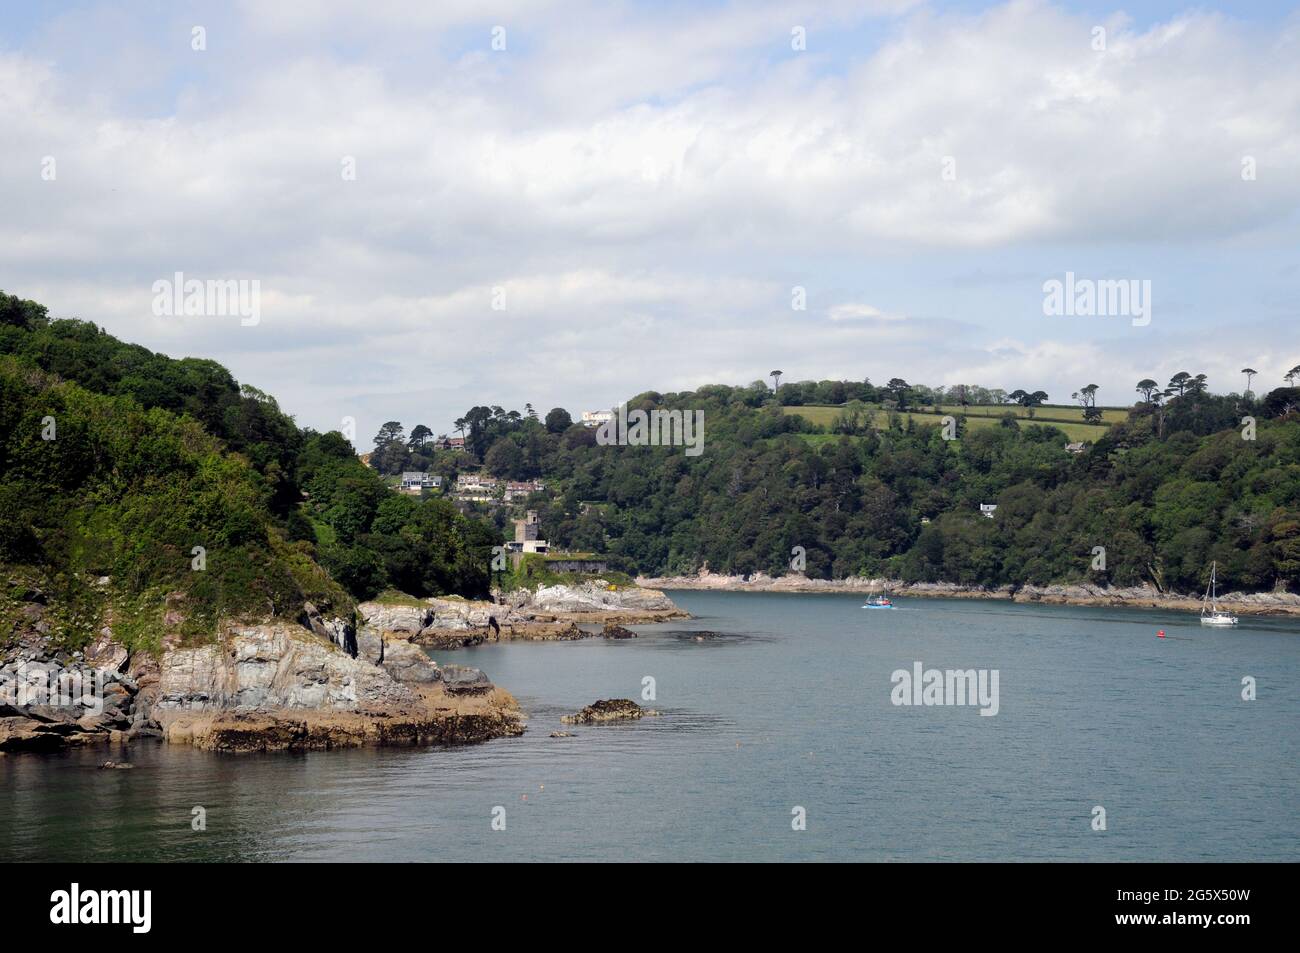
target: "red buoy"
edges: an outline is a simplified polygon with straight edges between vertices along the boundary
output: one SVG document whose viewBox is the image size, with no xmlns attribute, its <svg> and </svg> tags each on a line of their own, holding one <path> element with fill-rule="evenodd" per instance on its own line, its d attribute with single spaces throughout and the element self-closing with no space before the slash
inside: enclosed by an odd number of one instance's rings
<svg viewBox="0 0 1300 953">
<path fill-rule="evenodd" d="M 1165 638 L 1166 636 L 1164 630 L 1159 630 L 1158 633 L 1158 637 L 1161 638 Z"/>
</svg>

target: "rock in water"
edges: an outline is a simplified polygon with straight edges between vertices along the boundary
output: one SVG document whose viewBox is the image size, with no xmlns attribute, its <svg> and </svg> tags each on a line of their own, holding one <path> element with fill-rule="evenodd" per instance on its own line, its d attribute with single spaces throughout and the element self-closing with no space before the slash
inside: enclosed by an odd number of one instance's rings
<svg viewBox="0 0 1300 953">
<path fill-rule="evenodd" d="M 476 695 L 490 691 L 494 686 L 481 670 L 459 665 L 445 665 L 438 669 L 440 674 L 443 687 L 448 693 L 455 695 Z"/>
<path fill-rule="evenodd" d="M 563 716 L 560 721 L 565 724 L 594 724 L 620 720 L 635 720 L 647 716 L 654 716 L 660 714 L 655 710 L 641 708 L 636 702 L 626 699 L 609 699 L 596 701 L 575 714 Z"/>
<path fill-rule="evenodd" d="M 606 623 L 602 633 L 603 637 L 607 639 L 633 639 L 638 637 L 636 633 L 622 626 L 611 623 Z"/>
</svg>

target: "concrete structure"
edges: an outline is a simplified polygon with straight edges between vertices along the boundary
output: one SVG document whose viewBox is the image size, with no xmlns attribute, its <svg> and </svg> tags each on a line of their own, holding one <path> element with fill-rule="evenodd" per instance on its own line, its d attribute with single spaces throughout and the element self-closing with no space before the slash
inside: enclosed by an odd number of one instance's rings
<svg viewBox="0 0 1300 953">
<path fill-rule="evenodd" d="M 539 538 L 540 530 L 536 510 L 527 510 L 525 518 L 514 520 L 515 530 L 515 540 L 506 544 L 506 550 L 512 554 L 513 564 L 517 567 L 522 555 L 528 553 L 545 554 L 549 552 L 548 542 Z"/>
<path fill-rule="evenodd" d="M 562 555 L 558 556 L 553 554 L 546 560 L 546 565 L 549 570 L 556 572 L 594 574 L 601 574 L 609 571 L 608 562 L 601 558 L 576 556 L 572 558 L 566 558 Z"/>
</svg>

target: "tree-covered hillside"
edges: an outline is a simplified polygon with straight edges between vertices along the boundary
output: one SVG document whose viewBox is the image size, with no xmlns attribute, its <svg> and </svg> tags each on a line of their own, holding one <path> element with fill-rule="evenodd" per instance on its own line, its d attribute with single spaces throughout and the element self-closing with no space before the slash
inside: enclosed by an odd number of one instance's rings
<svg viewBox="0 0 1300 953">
<path fill-rule="evenodd" d="M 712 386 L 681 394 L 644 394 L 629 402 L 629 408 L 704 410 L 705 451 L 690 458 L 678 447 L 597 446 L 593 431 L 574 424 L 558 433 L 522 415 L 492 415 L 484 462 L 497 475 L 546 479 L 546 499 L 534 500 L 551 546 L 608 553 L 621 568 L 655 575 L 689 573 L 704 567 L 723 573 L 790 572 L 793 547 L 803 547 L 808 575 L 829 579 L 858 574 L 990 585 L 1089 581 L 1123 586 L 1150 582 L 1179 592 L 1203 589 L 1211 560 L 1218 560 L 1221 585 L 1251 590 L 1296 587 L 1300 574 L 1300 390 L 1279 387 L 1265 397 L 1215 396 L 1199 385 L 1150 394 L 1081 454 L 1068 453 L 1062 431 L 1008 414 L 994 426 L 968 427 L 958 415 L 957 440 L 944 440 L 942 430 L 891 412 L 885 429 L 842 421 L 825 428 L 786 411 L 761 382 L 746 388 Z M 997 504 L 993 519 L 980 514 L 980 504 Z M 1097 569 L 1096 546 L 1105 548 L 1104 569 Z M 1254 434 L 1241 421 L 1255 417 Z"/>
<path fill-rule="evenodd" d="M 106 623 L 127 644 L 155 645 L 164 632 L 199 640 L 215 633 L 218 620 L 296 616 L 308 600 L 323 610 L 351 616 L 351 599 L 314 561 L 310 544 L 290 541 L 269 515 L 270 486 L 243 458 L 229 453 L 195 421 L 158 408 L 146 409 L 129 397 L 100 395 L 0 355 L 0 459 L 4 464 L 0 489 L 0 562 L 12 586 L 41 591 L 49 605 L 50 635 L 66 645 L 83 645 Z M 0 610 L 19 611 L 13 592 L 5 592 Z"/>
<path fill-rule="evenodd" d="M 482 596 L 488 591 L 490 549 L 498 537 L 487 524 L 461 515 L 447 502 L 396 497 L 338 433 L 321 434 L 298 428 L 269 395 L 236 381 L 225 368 L 209 360 L 171 358 L 119 341 L 86 321 L 50 319 L 41 305 L 0 293 L 0 511 L 0 571 L 17 586 L 38 588 L 58 604 L 58 634 L 78 642 L 100 623 L 111 608 L 115 632 L 132 628 L 157 635 L 164 612 L 186 617 L 186 636 L 212 633 L 219 618 L 296 615 L 305 600 L 348 613 L 352 599 L 366 599 L 391 586 L 420 596 L 455 592 Z M 203 547 L 204 569 L 194 569 L 195 547 Z M 16 605 L 8 594 L 0 608 Z"/>
</svg>

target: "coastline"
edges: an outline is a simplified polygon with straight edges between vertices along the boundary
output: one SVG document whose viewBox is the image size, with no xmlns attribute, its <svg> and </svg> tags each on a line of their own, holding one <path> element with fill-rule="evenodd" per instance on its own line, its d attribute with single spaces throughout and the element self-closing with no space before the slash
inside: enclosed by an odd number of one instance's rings
<svg viewBox="0 0 1300 953">
<path fill-rule="evenodd" d="M 323 750 L 371 745 L 462 745 L 524 734 L 527 718 L 512 695 L 476 668 L 434 661 L 425 649 L 446 651 L 489 642 L 636 638 L 624 625 L 689 617 L 661 592 L 592 582 L 498 594 L 494 601 L 449 597 L 361 603 L 353 620 L 324 616 L 309 602 L 297 620 L 278 618 L 256 623 L 226 622 L 214 642 L 181 646 L 179 638 L 164 637 L 160 649 L 133 651 L 116 640 L 107 625 L 87 651 L 64 651 L 36 629 L 23 633 L 0 657 L 0 752 L 42 752 L 93 745 L 120 746 L 145 737 L 222 752 Z M 44 602 L 31 602 L 33 620 L 44 616 Z"/>
<path fill-rule="evenodd" d="M 1200 612 L 1202 596 L 1163 592 L 1149 586 L 1120 588 L 1082 584 L 1014 587 L 1009 585 L 991 588 L 950 583 L 906 583 L 897 579 L 853 577 L 837 580 L 810 579 L 799 574 L 774 577 L 759 573 L 747 577 L 705 572 L 690 576 L 662 577 L 637 577 L 637 585 L 659 590 L 794 593 L 887 593 L 891 595 L 933 598 L 1002 600 L 1018 603 L 1084 606 L 1107 606 Z M 1234 593 L 1219 596 L 1220 608 L 1238 615 L 1300 617 L 1300 594 L 1282 592 Z"/>
<path fill-rule="evenodd" d="M 402 641 L 437 650 L 452 650 L 481 644 L 514 641 L 566 641 L 602 637 L 602 631 L 591 631 L 591 626 L 610 627 L 652 623 L 690 617 L 662 592 L 651 588 L 618 588 L 595 582 L 574 585 L 559 585 L 494 594 L 494 601 L 439 597 L 395 603 L 376 601 L 361 604 L 358 609 L 366 620 L 362 631 L 372 631 L 392 641 Z"/>
</svg>

